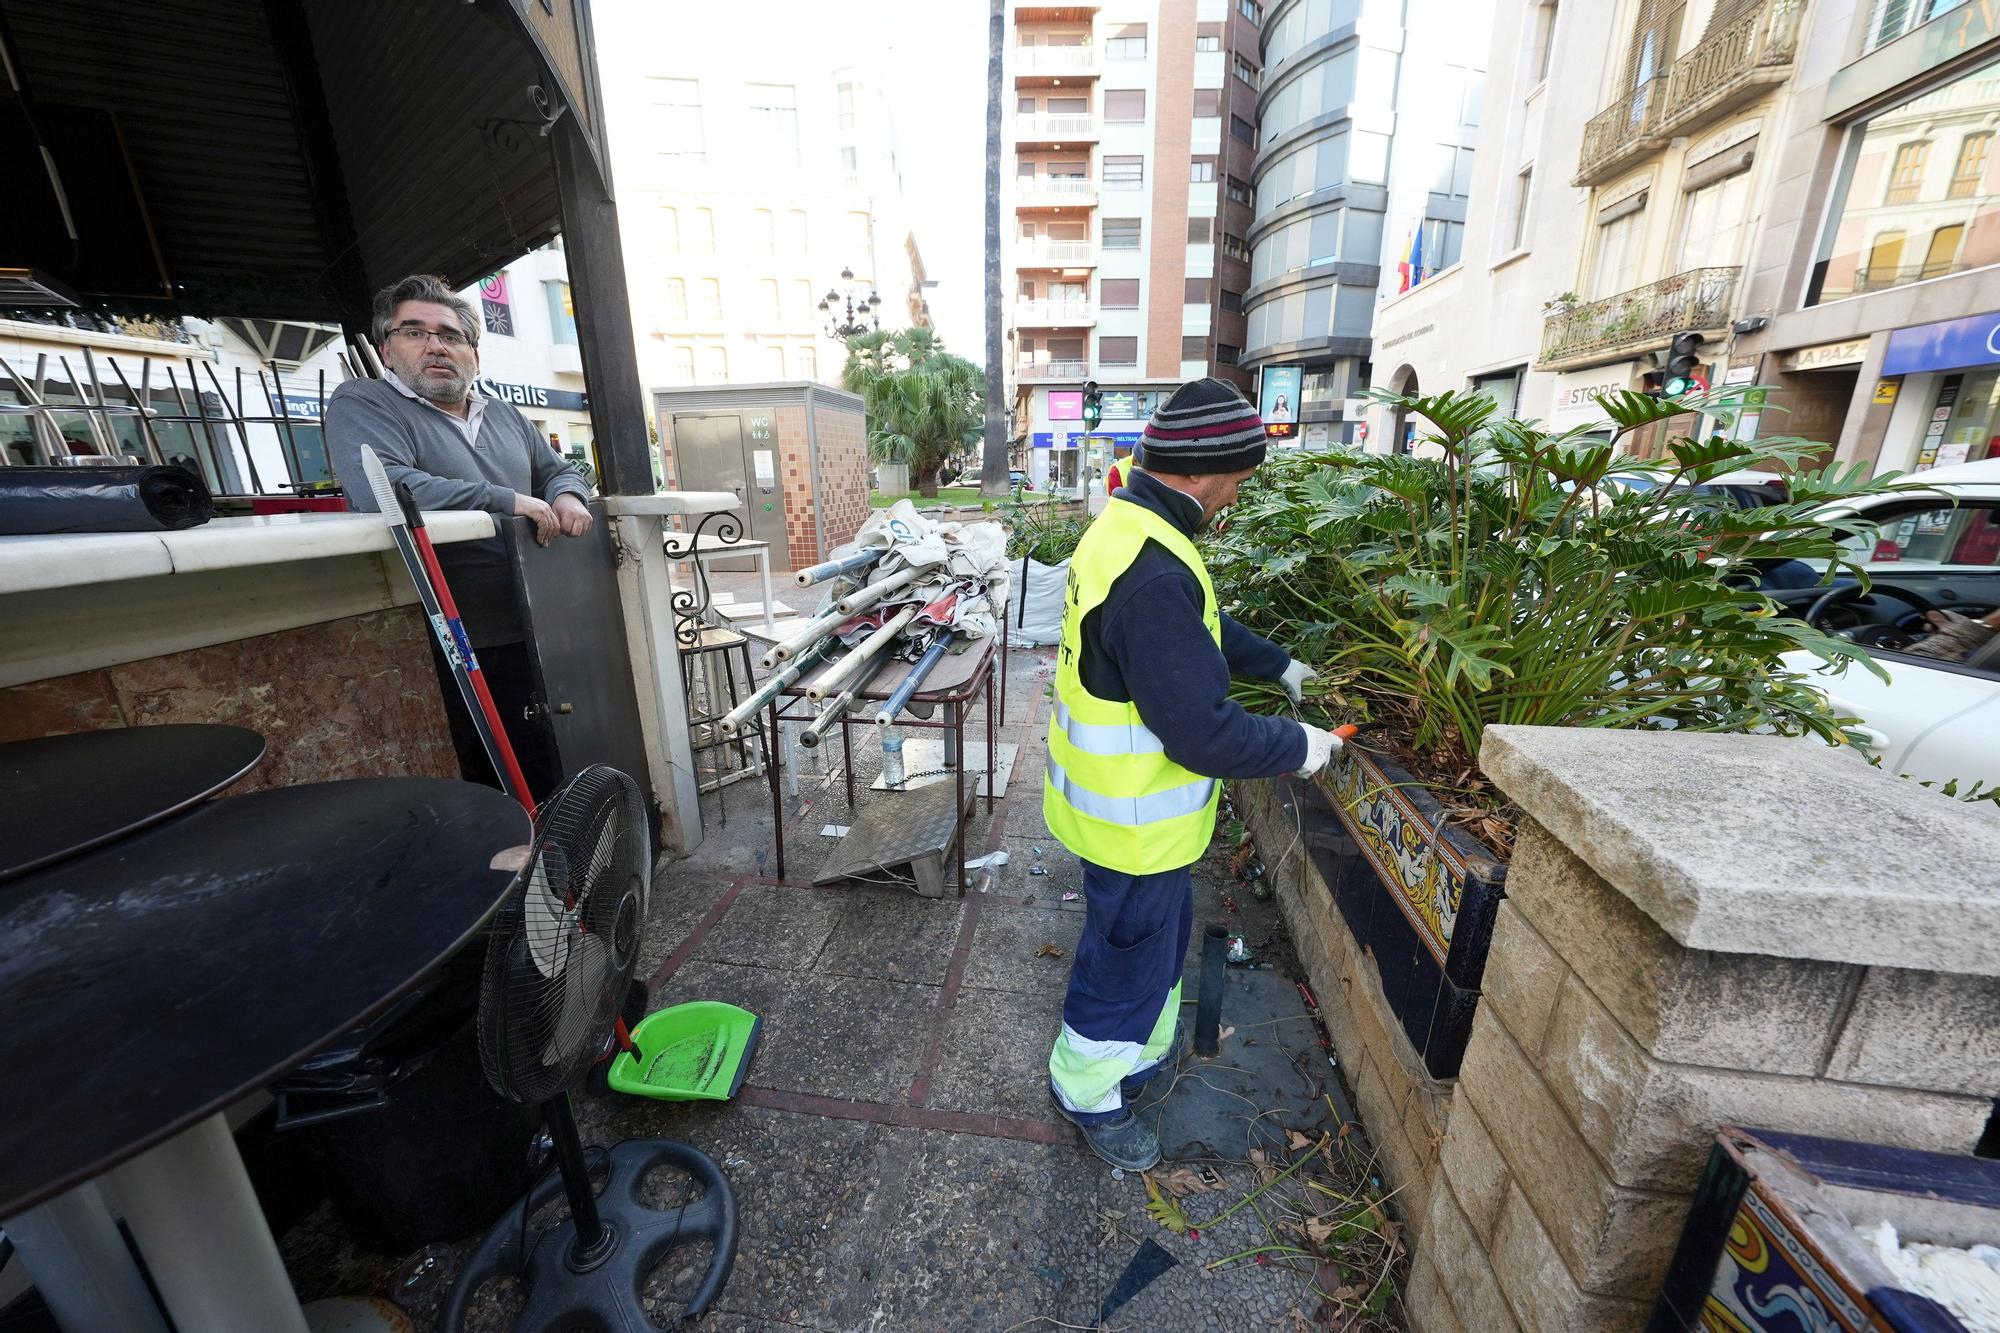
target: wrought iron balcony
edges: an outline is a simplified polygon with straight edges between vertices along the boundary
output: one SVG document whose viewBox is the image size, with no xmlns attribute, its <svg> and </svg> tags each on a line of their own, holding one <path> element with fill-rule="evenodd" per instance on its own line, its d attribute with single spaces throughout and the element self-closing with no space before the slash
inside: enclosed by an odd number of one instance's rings
<svg viewBox="0 0 2000 1333">
<path fill-rule="evenodd" d="M 1669 344 L 1682 331 L 1714 332 L 1727 326 L 1741 271 L 1737 267 L 1693 269 L 1617 295 L 1579 305 L 1547 318 L 1538 366 L 1543 369 L 1568 369 L 1618 360 Z"/>
<path fill-rule="evenodd" d="M 1787 77 L 1796 54 L 1806 0 L 1764 0 L 1706 38 L 1673 63 L 1665 74 L 1640 84 L 1586 124 L 1574 185 L 1599 184 L 1640 156 L 1738 106 Z"/>
</svg>

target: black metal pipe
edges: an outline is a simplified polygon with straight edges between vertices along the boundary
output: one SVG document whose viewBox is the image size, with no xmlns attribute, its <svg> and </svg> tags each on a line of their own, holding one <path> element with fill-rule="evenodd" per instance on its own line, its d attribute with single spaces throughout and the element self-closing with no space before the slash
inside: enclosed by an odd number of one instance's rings
<svg viewBox="0 0 2000 1333">
<path fill-rule="evenodd" d="M 1226 925 L 1208 925 L 1204 935 L 1195 1027 L 1193 1043 L 1196 1054 L 1212 1058 L 1218 1053 L 1220 1008 L 1229 934 Z"/>
<path fill-rule="evenodd" d="M 544 1105 L 544 1117 L 552 1139 L 576 1232 L 576 1262 L 580 1263 L 599 1256 L 606 1237 L 597 1206 L 589 1170 L 567 1094 L 562 1093 Z"/>
</svg>

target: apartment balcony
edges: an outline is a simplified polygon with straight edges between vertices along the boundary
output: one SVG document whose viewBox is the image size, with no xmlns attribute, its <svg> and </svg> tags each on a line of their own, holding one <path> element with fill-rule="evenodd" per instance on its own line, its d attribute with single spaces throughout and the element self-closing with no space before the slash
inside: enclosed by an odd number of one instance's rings
<svg viewBox="0 0 2000 1333">
<path fill-rule="evenodd" d="M 1017 207 L 1039 208 L 1054 207 L 1094 207 L 1098 200 L 1098 185 L 1095 181 L 1079 178 L 1017 178 L 1015 185 Z"/>
<path fill-rule="evenodd" d="M 1043 361 L 1017 362 L 1015 369 L 1016 378 L 1020 380 L 1048 381 L 1053 380 L 1082 380 L 1088 378 L 1089 367 L 1087 361 L 1079 359 L 1056 359 Z"/>
<path fill-rule="evenodd" d="M 1095 241 L 1038 238 L 1035 242 L 1018 242 L 1015 252 L 1016 267 L 1047 267 L 1051 268 L 1094 267 L 1097 262 L 1098 251 Z"/>
<path fill-rule="evenodd" d="M 1547 317 L 1538 369 L 1566 370 L 1623 360 L 1670 345 L 1676 335 L 1685 331 L 1718 333 L 1728 326 L 1741 271 L 1734 266 L 1691 270 Z"/>
<path fill-rule="evenodd" d="M 1765 0 L 1692 48 L 1661 75 L 1638 86 L 1586 123 L 1574 185 L 1599 185 L 1674 138 L 1690 135 L 1703 125 L 1740 106 L 1789 77 L 1802 27 L 1805 0 Z"/>
<path fill-rule="evenodd" d="M 1093 45 L 1071 46 L 1036 46 L 1016 46 L 1013 51 L 1016 82 L 1040 82 L 1044 80 L 1070 78 L 1096 78 L 1102 71 L 1102 57 L 1100 49 Z"/>
<path fill-rule="evenodd" d="M 1031 114 L 1023 113 L 1015 117 L 1015 138 L 1018 146 L 1042 145 L 1055 146 L 1096 141 L 1099 136 L 1098 119 L 1090 113 Z"/>
<path fill-rule="evenodd" d="M 1088 300 L 1017 299 L 1014 308 L 1014 322 L 1016 327 L 1072 327 L 1089 326 L 1095 324 L 1095 309 Z"/>
</svg>

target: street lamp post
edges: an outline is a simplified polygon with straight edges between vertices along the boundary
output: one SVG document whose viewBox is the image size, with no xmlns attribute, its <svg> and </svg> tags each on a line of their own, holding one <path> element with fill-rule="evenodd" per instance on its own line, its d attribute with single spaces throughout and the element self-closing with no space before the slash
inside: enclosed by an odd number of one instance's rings
<svg viewBox="0 0 2000 1333">
<path fill-rule="evenodd" d="M 817 307 L 827 318 L 826 326 L 827 337 L 843 342 L 858 334 L 880 329 L 879 308 L 882 299 L 872 288 L 866 298 L 857 298 L 856 289 L 850 285 L 842 293 L 830 289 Z M 844 284 L 852 284 L 854 277 L 852 268 L 843 268 L 840 277 Z"/>
</svg>

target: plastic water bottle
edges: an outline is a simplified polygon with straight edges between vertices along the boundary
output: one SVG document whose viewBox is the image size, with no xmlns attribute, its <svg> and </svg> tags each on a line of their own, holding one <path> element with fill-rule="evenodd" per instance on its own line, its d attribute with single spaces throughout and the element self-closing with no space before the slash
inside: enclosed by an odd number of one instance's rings
<svg viewBox="0 0 2000 1333">
<path fill-rule="evenodd" d="M 883 754 L 882 773 L 885 786 L 891 789 L 901 789 L 905 780 L 905 770 L 903 752 L 903 738 L 892 730 L 885 734 L 882 743 Z"/>
</svg>

